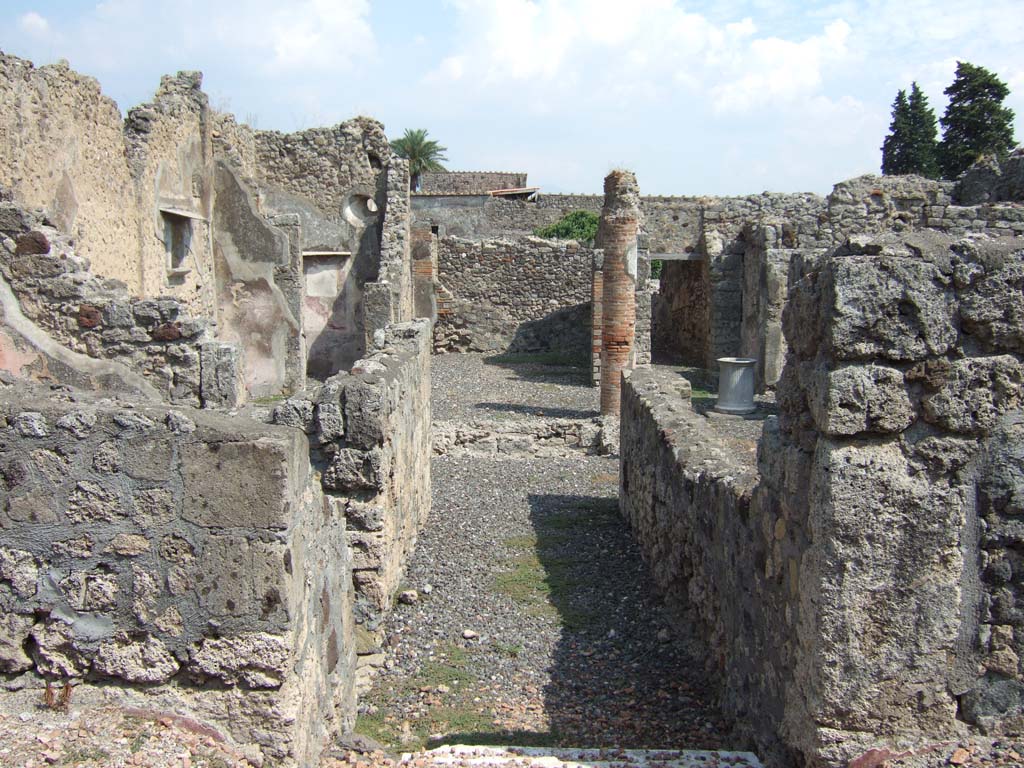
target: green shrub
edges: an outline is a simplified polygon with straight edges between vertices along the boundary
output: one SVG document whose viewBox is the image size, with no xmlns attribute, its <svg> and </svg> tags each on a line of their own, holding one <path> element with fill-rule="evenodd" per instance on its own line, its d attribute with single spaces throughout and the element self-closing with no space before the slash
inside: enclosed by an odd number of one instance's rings
<svg viewBox="0 0 1024 768">
<path fill-rule="evenodd" d="M 559 221 L 535 231 L 536 236 L 557 239 L 571 239 L 583 242 L 592 241 L 596 236 L 598 228 L 599 215 L 590 211 L 578 210 L 567 214 Z"/>
</svg>

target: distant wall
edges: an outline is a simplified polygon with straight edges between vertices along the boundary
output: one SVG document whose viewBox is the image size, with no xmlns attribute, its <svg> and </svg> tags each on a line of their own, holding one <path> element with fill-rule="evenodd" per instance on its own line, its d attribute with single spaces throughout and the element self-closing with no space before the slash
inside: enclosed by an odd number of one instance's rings
<svg viewBox="0 0 1024 768">
<path fill-rule="evenodd" d="M 556 222 L 571 211 L 582 210 L 600 213 L 603 202 L 603 195 L 541 194 L 533 202 L 486 195 L 446 195 L 442 192 L 429 195 L 422 192 L 412 196 L 413 221 L 418 224 L 437 226 L 446 234 L 467 238 L 485 238 L 532 234 L 538 229 Z M 699 216 L 702 198 L 646 196 L 641 199 L 641 206 L 644 217 L 642 225 L 648 237 L 651 252 L 682 252 L 695 249 L 699 236 Z"/>
<path fill-rule="evenodd" d="M 527 186 L 527 174 L 506 172 L 428 172 L 420 174 L 420 183 L 419 194 L 444 194 L 449 195 L 480 194 L 498 190 L 523 188 Z"/>
<path fill-rule="evenodd" d="M 474 241 L 453 237 L 441 237 L 438 243 L 438 318 L 435 330 L 435 347 L 440 350 L 467 351 L 559 352 L 587 359 L 590 345 L 589 311 L 592 251 L 572 241 L 558 241 L 529 237 Z"/>
</svg>

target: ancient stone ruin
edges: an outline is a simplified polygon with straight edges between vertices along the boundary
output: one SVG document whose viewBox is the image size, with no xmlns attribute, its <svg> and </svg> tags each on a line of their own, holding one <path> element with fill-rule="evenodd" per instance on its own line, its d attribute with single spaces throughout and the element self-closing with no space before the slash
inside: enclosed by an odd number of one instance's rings
<svg viewBox="0 0 1024 768">
<path fill-rule="evenodd" d="M 678 631 L 696 637 L 719 687 L 706 693 L 733 725 L 731 746 L 756 751 L 767 766 L 876 766 L 895 756 L 929 754 L 965 739 L 1020 734 L 1024 724 L 1024 561 L 1024 417 L 1024 153 L 978 164 L 956 183 L 870 175 L 838 183 L 830 195 L 766 194 L 735 198 L 643 197 L 631 172 L 610 173 L 603 195 L 543 195 L 520 173 L 426 174 L 411 196 L 407 163 L 393 155 L 381 125 L 368 117 L 291 134 L 255 130 L 210 107 L 197 72 L 164 77 L 152 101 L 122 114 L 95 81 L 60 64 L 41 67 L 0 53 L 0 700 L 66 683 L 98 701 L 170 714 L 209 726 L 262 765 L 313 765 L 353 729 L 358 706 L 395 652 L 389 630 L 405 573 L 431 512 L 431 462 L 455 456 L 512 462 L 618 454 L 618 510 Z M 509 418 L 432 418 L 431 356 L 456 353 L 557 358 L 582 367 L 592 411 L 545 414 L 541 405 L 508 405 Z M 718 415 L 703 406 L 680 366 L 714 371 L 718 357 L 755 357 L 760 410 L 748 418 Z M 532 233 L 575 209 L 602 213 L 596 243 L 546 240 Z"/>
</svg>

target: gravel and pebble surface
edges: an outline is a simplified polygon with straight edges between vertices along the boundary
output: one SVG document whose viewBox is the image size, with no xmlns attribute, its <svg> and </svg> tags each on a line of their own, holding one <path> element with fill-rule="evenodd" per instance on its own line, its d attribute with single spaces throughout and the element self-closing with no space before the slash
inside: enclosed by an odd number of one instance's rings
<svg viewBox="0 0 1024 768">
<path fill-rule="evenodd" d="M 406 602 L 400 601 L 390 621 L 388 664 L 362 705 L 361 730 L 393 747 L 445 742 L 716 749 L 726 745 L 728 728 L 713 705 L 712 687 L 693 639 L 675 636 L 617 508 L 618 459 L 580 455 L 571 457 L 496 459 L 457 456 L 435 457 L 432 467 L 433 508 L 406 573 Z M 434 357 L 432 376 L 435 420 L 501 419 L 506 415 L 591 417 L 597 414 L 597 392 L 588 385 L 586 370 L 525 362 L 495 364 L 475 355 Z"/>
<path fill-rule="evenodd" d="M 498 420 L 537 416 L 552 418 L 588 419 L 599 415 L 597 391 L 589 386 L 589 370 L 563 365 L 546 365 L 531 361 L 508 362 L 509 358 L 487 357 L 476 354 L 444 354 L 432 357 L 431 366 L 433 420 L 438 421 L 470 422 L 482 419 Z"/>
<path fill-rule="evenodd" d="M 361 729 L 393 747 L 431 743 L 500 743 L 667 748 L 720 748 L 729 728 L 713 707 L 712 686 L 692 642 L 673 634 L 638 553 L 617 513 L 617 462 L 613 459 L 581 456 L 577 458 L 497 460 L 454 456 L 433 461 L 434 507 L 406 574 L 407 587 L 417 592 L 415 600 L 398 606 L 390 621 L 388 666 L 364 702 Z"/>
</svg>

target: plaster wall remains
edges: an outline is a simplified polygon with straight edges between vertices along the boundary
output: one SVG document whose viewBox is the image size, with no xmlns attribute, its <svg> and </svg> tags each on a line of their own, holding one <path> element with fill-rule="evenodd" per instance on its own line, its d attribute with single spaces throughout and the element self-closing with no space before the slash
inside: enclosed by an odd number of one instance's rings
<svg viewBox="0 0 1024 768">
<path fill-rule="evenodd" d="M 0 340 L 5 371 L 42 381 L 58 381 L 95 390 L 133 392 L 148 399 L 193 405 L 232 406 L 244 398 L 236 349 L 212 339 L 206 319 L 192 315 L 187 305 L 171 297 L 149 300 L 129 296 L 122 283 L 98 278 L 89 271 L 89 262 L 74 251 L 68 238 L 46 224 L 44 218 L 13 203 L 0 201 L 0 300 L 4 317 Z"/>
<path fill-rule="evenodd" d="M 136 219 L 139 231 L 138 294 L 149 297 L 173 295 L 207 316 L 215 317 L 211 217 L 214 198 L 213 159 L 209 128 L 210 113 L 207 96 L 201 90 L 202 75 L 197 72 L 181 72 L 174 76 L 164 76 L 152 102 L 132 108 L 125 122 L 125 156 L 134 182 Z"/>
<path fill-rule="evenodd" d="M 123 281 L 131 293 L 149 298 L 172 296 L 209 321 L 215 336 L 242 349 L 247 388 L 256 397 L 298 391 L 307 372 L 322 379 L 362 357 L 375 330 L 412 318 L 412 281 L 408 242 L 408 192 L 400 186 L 408 168 L 400 161 L 394 165 L 382 125 L 368 118 L 357 118 L 333 127 L 288 134 L 254 130 L 210 109 L 197 72 L 164 77 L 152 102 L 131 109 L 122 124 L 116 105 L 100 93 L 98 84 L 60 64 L 36 69 L 28 62 L 5 55 L 0 58 L 0 106 L 8 123 L 0 151 L 0 180 L 23 207 L 43 207 L 51 224 L 75 239 L 80 254 L 90 259 L 96 275 Z M 332 258 L 338 291 L 334 297 L 317 296 L 305 307 L 304 256 Z M 304 312 L 315 321 L 306 335 L 301 326 Z"/>
<path fill-rule="evenodd" d="M 527 186 L 527 174 L 510 172 L 451 172 L 427 172 L 420 174 L 418 192 L 422 194 L 464 195 L 478 195 L 497 190 L 520 189 Z"/>
<path fill-rule="evenodd" d="M 789 353 L 778 388 L 779 417 L 766 420 L 755 465 L 716 423 L 691 411 L 664 372 L 635 370 L 623 394 L 621 504 L 664 591 L 701 618 L 723 675 L 723 704 L 783 764 L 833 766 L 944 740 L 964 723 L 992 732 L 1019 727 L 1022 710 L 1016 552 L 1019 546 L 1011 521 L 1017 512 L 1021 471 L 1020 419 L 1024 350 L 1020 336 L 1024 240 L 988 237 L 958 240 L 925 232 L 850 239 L 824 256 L 795 283 L 783 317 Z"/>
</svg>

